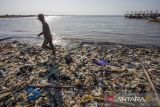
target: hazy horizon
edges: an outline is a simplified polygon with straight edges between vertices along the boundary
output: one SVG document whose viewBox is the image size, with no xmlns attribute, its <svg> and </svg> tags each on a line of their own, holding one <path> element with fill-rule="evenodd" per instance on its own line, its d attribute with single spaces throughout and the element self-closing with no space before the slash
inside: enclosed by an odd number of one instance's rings
<svg viewBox="0 0 160 107">
<path fill-rule="evenodd" d="M 160 0 L 133 0 L 135 1 L 127 0 L 33 0 L 0 0 L 0 15 L 6 15 L 4 14 L 15 15 L 38 15 L 36 14 L 42 13 L 46 15 L 124 15 L 126 11 L 136 11 L 159 10 L 160 12 L 160 5 L 159 7 L 160 1 Z"/>
<path fill-rule="evenodd" d="M 103 14 L 102 15 L 90 14 L 89 15 L 85 15 L 85 14 L 84 15 L 83 14 L 80 14 L 80 15 L 72 15 L 72 14 L 44 14 L 45 16 L 123 16 L 123 15 L 103 15 Z M 29 16 L 29 15 L 32 15 L 32 16 L 37 16 L 38 14 L 0 14 L 0 16 L 10 15 L 9 16 L 15 15 L 15 16 L 22 15 L 23 16 L 24 15 L 24 16 Z M 41 14 L 41 13 L 38 13 Z M 42 14 L 43 14 L 43 13 Z"/>
</svg>

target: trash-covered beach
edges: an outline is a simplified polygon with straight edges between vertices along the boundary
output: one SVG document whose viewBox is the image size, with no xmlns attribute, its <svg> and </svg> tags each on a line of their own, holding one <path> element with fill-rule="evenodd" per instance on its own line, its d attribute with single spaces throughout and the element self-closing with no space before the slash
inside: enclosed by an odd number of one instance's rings
<svg viewBox="0 0 160 107">
<path fill-rule="evenodd" d="M 118 93 L 138 93 L 136 94 L 145 93 L 150 93 L 154 92 L 153 88 L 150 83 L 144 71 L 146 70 L 157 92 L 160 93 L 160 49 L 156 48 L 148 48 L 120 46 L 119 45 L 112 47 L 103 45 L 91 44 L 80 44 L 75 47 L 70 48 L 66 48 L 61 46 L 56 46 L 56 57 L 53 56 L 51 50 L 43 49 L 39 46 L 26 44 L 16 41 L 12 42 L 0 43 L 0 86 L 0 107 L 23 107 L 89 107 L 104 107 L 109 106 L 110 102 L 105 98 L 110 95 L 115 95 Z M 119 103 L 114 105 L 114 107 L 122 106 L 127 107 L 129 103 Z M 137 106 L 135 103 L 131 106 Z"/>
</svg>

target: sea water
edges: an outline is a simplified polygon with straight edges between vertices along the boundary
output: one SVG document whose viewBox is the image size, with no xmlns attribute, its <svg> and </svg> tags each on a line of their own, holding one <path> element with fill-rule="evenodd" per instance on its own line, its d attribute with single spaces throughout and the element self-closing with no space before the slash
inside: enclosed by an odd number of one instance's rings
<svg viewBox="0 0 160 107">
<path fill-rule="evenodd" d="M 64 39 L 74 39 L 85 40 L 103 42 L 107 42 L 125 44 L 136 44 L 149 45 L 153 45 L 160 46 L 160 23 L 149 22 L 149 21 L 142 19 L 128 19 L 123 16 L 78 16 L 74 15 L 76 16 L 46 16 L 46 22 L 48 22 L 51 31 L 53 36 L 53 42 L 56 44 L 60 44 L 64 45 L 65 44 Z M 38 38 L 37 35 L 42 31 L 42 27 L 41 23 L 37 20 L 37 17 L 23 17 L 19 18 L 0 18 L 0 39 L 6 38 L 10 38 L 12 40 L 17 40 L 28 43 L 35 43 L 40 44 L 43 40 L 43 36 L 42 36 Z"/>
</svg>

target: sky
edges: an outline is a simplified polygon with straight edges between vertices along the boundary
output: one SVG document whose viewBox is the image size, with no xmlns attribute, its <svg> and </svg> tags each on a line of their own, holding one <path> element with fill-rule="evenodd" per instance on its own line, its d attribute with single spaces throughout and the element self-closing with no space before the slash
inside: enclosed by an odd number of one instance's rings
<svg viewBox="0 0 160 107">
<path fill-rule="evenodd" d="M 159 10 L 160 12 L 160 0 L 0 0 L 0 15 L 9 14 L 19 14 L 24 15 L 37 14 L 42 13 L 48 15 L 121 15 L 125 14 L 125 11 L 138 11 L 143 10 L 141 11 L 152 10 Z"/>
</svg>

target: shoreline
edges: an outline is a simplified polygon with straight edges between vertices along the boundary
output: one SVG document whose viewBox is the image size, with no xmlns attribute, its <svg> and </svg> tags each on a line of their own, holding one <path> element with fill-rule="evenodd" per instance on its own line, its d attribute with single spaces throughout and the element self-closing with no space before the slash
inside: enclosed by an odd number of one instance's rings
<svg viewBox="0 0 160 107">
<path fill-rule="evenodd" d="M 106 46 L 122 46 L 132 48 L 143 48 L 156 49 L 160 49 L 160 46 L 151 44 L 127 44 L 112 42 L 106 42 L 102 41 L 98 40 L 100 41 L 88 40 L 83 39 L 71 38 L 61 38 L 68 41 L 70 41 L 70 44 L 74 43 L 83 44 L 93 45 Z"/>
<path fill-rule="evenodd" d="M 157 43 L 157 45 L 151 44 L 127 44 L 123 43 L 109 42 L 99 41 L 101 40 L 97 41 L 93 40 L 89 40 L 74 38 L 62 38 L 62 41 L 66 41 L 66 43 L 72 47 L 72 45 L 77 45 L 75 44 L 79 45 L 82 44 L 80 45 L 85 44 L 92 45 L 107 46 L 113 46 L 111 47 L 119 46 L 133 48 L 141 48 L 156 49 L 160 49 L 160 47 Z M 12 42 L 16 40 L 11 40 L 15 37 L 5 37 L 7 38 L 2 38 L 0 39 L 0 43 Z M 36 44 L 34 43 L 28 43 L 31 44 Z M 23 43 L 22 40 L 21 43 Z"/>
</svg>

